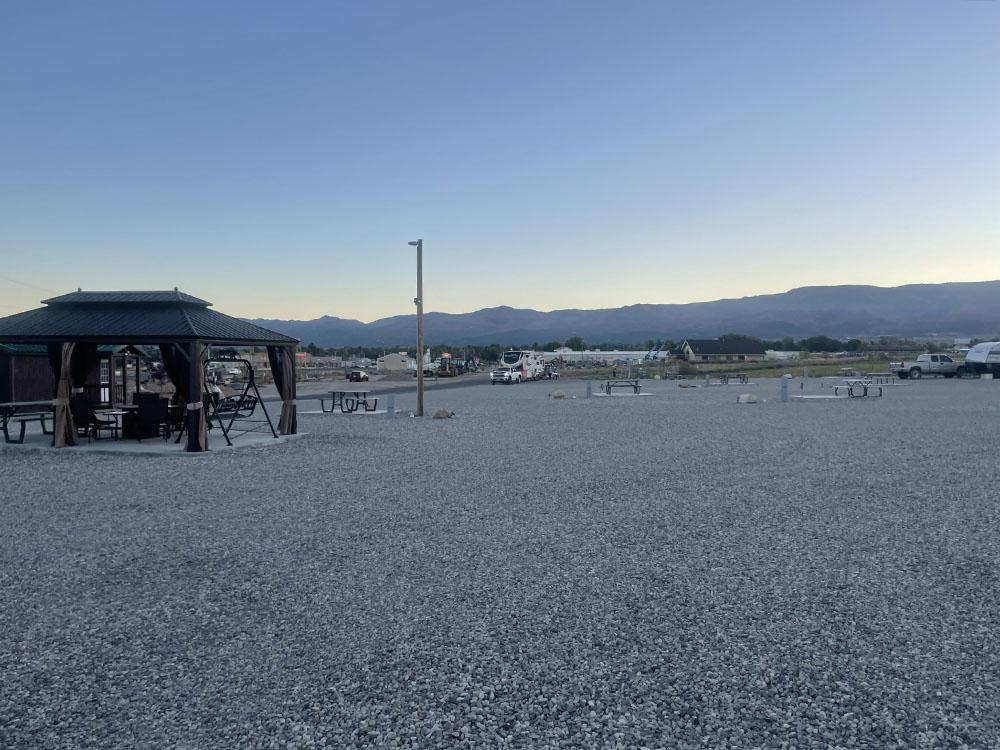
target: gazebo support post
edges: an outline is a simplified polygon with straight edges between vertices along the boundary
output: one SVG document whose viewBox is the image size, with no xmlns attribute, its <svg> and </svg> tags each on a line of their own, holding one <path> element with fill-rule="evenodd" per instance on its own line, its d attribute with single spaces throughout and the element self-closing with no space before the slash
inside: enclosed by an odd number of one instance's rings
<svg viewBox="0 0 1000 750">
<path fill-rule="evenodd" d="M 74 342 L 64 342 L 59 346 L 60 358 L 60 366 L 57 381 L 57 390 L 54 402 L 53 437 L 53 445 L 57 448 L 76 446 L 76 431 L 70 404 L 72 393 L 71 365 L 75 346 Z"/>
<path fill-rule="evenodd" d="M 297 434 L 297 428 L 297 369 L 296 352 L 297 346 L 284 346 L 287 364 L 286 375 L 289 382 L 288 389 L 291 398 L 283 402 L 282 411 L 282 434 Z"/>
<path fill-rule="evenodd" d="M 278 430 L 282 435 L 297 434 L 296 375 L 295 346 L 277 346 L 269 345 L 267 348 L 268 358 L 275 385 L 282 400 L 282 408 Z"/>
<path fill-rule="evenodd" d="M 188 401 L 186 409 L 187 429 L 186 452 L 202 452 L 207 450 L 207 431 L 203 406 L 204 400 L 204 369 L 202 361 L 202 353 L 204 346 L 201 342 L 191 342 L 188 347 L 189 371 L 189 378 Z"/>
</svg>

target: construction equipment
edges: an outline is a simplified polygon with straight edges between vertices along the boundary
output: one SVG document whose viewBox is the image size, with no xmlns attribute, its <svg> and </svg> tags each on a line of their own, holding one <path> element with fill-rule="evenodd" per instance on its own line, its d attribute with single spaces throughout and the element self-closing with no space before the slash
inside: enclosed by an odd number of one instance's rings
<svg viewBox="0 0 1000 750">
<path fill-rule="evenodd" d="M 664 344 L 658 341 L 643 358 L 643 362 L 653 362 L 657 360 L 660 353 L 664 347 Z"/>
</svg>

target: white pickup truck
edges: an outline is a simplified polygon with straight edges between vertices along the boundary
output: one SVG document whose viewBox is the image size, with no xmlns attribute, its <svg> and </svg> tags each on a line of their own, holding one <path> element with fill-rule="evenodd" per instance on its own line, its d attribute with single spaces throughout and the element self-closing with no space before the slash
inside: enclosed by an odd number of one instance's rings
<svg viewBox="0 0 1000 750">
<path fill-rule="evenodd" d="M 490 375 L 491 384 L 495 385 L 496 383 L 509 384 L 517 384 L 522 383 L 521 370 L 511 367 L 502 366 L 493 370 Z"/>
<path fill-rule="evenodd" d="M 965 373 L 965 363 L 954 361 L 950 356 L 942 354 L 922 354 L 914 361 L 891 362 L 889 368 L 899 379 L 917 379 L 929 375 L 939 375 L 947 378 L 962 377 Z"/>
</svg>

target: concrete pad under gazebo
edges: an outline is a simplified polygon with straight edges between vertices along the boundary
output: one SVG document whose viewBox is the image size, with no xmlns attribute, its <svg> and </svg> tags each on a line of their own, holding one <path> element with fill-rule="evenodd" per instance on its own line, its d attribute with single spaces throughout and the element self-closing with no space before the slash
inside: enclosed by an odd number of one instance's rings
<svg viewBox="0 0 1000 750">
<path fill-rule="evenodd" d="M 210 303 L 176 290 L 170 291 L 137 291 L 75 292 L 41 301 L 46 306 L 0 319 L 0 343 L 45 345 L 56 383 L 53 445 L 59 447 L 76 445 L 76 431 L 69 405 L 72 394 L 80 392 L 83 378 L 92 366 L 99 345 L 159 346 L 169 378 L 186 408 L 187 452 L 200 452 L 209 449 L 203 404 L 205 389 L 204 358 L 207 347 L 266 346 L 271 370 L 282 404 L 278 433 L 288 435 L 297 434 L 295 352 L 298 340 L 210 309 Z"/>
</svg>

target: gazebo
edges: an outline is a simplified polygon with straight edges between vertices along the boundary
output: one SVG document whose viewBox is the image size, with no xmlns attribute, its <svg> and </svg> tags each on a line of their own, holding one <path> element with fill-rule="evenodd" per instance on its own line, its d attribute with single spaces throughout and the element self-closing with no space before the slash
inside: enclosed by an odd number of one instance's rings
<svg viewBox="0 0 1000 750">
<path fill-rule="evenodd" d="M 45 345 L 57 385 L 54 404 L 54 446 L 61 447 L 76 445 L 76 432 L 69 404 L 71 394 L 81 391 L 85 377 L 97 360 L 99 344 L 158 346 L 169 378 L 186 407 L 187 452 L 207 451 L 207 433 L 203 402 L 205 383 L 203 360 L 207 346 L 266 346 L 272 376 L 283 403 L 278 431 L 284 435 L 297 433 L 295 351 L 298 340 L 210 309 L 211 303 L 176 290 L 170 291 L 78 291 L 41 301 L 44 306 L 0 319 L 0 343 Z"/>
</svg>

